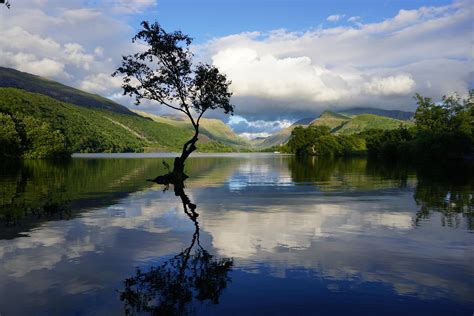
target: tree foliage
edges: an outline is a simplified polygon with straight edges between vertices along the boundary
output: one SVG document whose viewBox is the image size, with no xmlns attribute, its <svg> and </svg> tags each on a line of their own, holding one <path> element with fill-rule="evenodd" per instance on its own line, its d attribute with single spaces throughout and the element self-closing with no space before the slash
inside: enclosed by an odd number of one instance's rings
<svg viewBox="0 0 474 316">
<path fill-rule="evenodd" d="M 192 61 L 193 55 L 190 49 L 192 38 L 178 31 L 168 33 L 157 23 L 150 24 L 146 21 L 142 22 L 143 29 L 133 38 L 133 42 L 139 41 L 147 46 L 144 51 L 123 57 L 122 65 L 113 75 L 124 75 L 123 84 L 124 95 L 133 96 L 138 105 L 143 99 L 152 100 L 170 108 L 184 113 L 196 128 L 199 124 L 199 120 L 206 111 L 220 108 L 226 113 L 233 113 L 234 106 L 229 102 L 232 94 L 229 90 L 230 81 L 214 66 L 201 63 L 193 65 Z M 198 114 L 197 119 L 192 115 L 192 111 Z"/>
<path fill-rule="evenodd" d="M 123 75 L 123 94 L 128 95 L 135 98 L 136 104 L 140 104 L 143 99 L 154 101 L 162 105 L 182 113 L 188 117 L 194 128 L 195 132 L 194 136 L 183 145 L 181 156 L 175 160 L 173 173 L 184 175 L 184 162 L 187 158 L 196 148 L 195 144 L 198 140 L 200 119 L 207 110 L 222 109 L 225 114 L 233 113 L 234 107 L 230 102 L 231 94 L 229 87 L 231 83 L 215 66 L 203 63 L 193 64 L 193 55 L 190 49 L 192 38 L 179 31 L 167 32 L 156 22 L 152 24 L 143 20 L 142 25 L 143 29 L 136 34 L 132 41 L 142 43 L 146 50 L 127 56 L 123 56 L 122 66 L 114 72 L 114 76 Z"/>
<path fill-rule="evenodd" d="M 323 126 L 295 127 L 287 146 L 288 150 L 298 155 L 335 156 L 341 156 L 359 153 L 366 148 L 367 152 L 370 156 L 387 160 L 408 159 L 438 159 L 461 158 L 474 154 L 474 90 L 470 90 L 468 98 L 462 100 L 457 94 L 443 97 L 440 103 L 434 103 L 431 98 L 415 95 L 418 106 L 414 117 L 415 123 L 413 127 L 402 125 L 395 129 L 388 130 L 376 129 L 370 129 L 361 133 L 348 136 L 335 135 L 331 134 L 328 127 Z"/>
<path fill-rule="evenodd" d="M 357 153 L 364 149 L 364 144 L 362 139 L 354 135 L 332 135 L 330 132 L 330 128 L 326 126 L 316 126 L 312 125 L 306 128 L 298 125 L 292 132 L 290 140 L 287 145 L 289 151 L 299 155 L 332 156 L 344 156 Z"/>
<path fill-rule="evenodd" d="M 0 112 L 0 146 L 2 150 L 0 152 L 0 157 L 5 158 L 10 158 L 20 156 L 28 159 L 37 158 L 58 158 L 70 155 L 67 147 L 64 135 L 59 130 L 54 130 L 50 124 L 29 116 L 18 114 L 14 116 Z"/>
<path fill-rule="evenodd" d="M 367 146 L 369 155 L 386 159 L 412 158 L 421 159 L 435 159 L 460 158 L 473 153 L 474 149 L 474 90 L 471 90 L 468 98 L 463 100 L 456 94 L 452 96 L 443 96 L 441 103 L 434 103 L 431 98 L 425 97 L 418 94 L 415 96 L 418 106 L 415 115 L 415 127 L 410 129 L 402 127 L 396 130 L 386 131 L 372 131 L 366 134 Z"/>
<path fill-rule="evenodd" d="M 16 126 L 14 121 L 10 115 L 6 114 L 0 112 L 0 148 L 2 149 L 0 152 L 0 156 L 5 157 L 16 157 L 20 151 L 21 141 L 20 137 L 16 129 Z"/>
</svg>

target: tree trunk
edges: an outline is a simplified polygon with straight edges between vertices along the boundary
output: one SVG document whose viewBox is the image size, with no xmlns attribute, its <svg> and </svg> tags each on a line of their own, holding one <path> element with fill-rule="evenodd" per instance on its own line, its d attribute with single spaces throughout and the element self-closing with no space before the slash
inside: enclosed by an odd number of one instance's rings
<svg viewBox="0 0 474 316">
<path fill-rule="evenodd" d="M 147 179 L 147 181 L 151 181 L 156 183 L 165 185 L 174 184 L 174 186 L 182 186 L 184 189 L 184 182 L 188 177 L 184 172 L 184 163 L 191 153 L 197 149 L 195 145 L 198 140 L 199 130 L 199 124 L 194 124 L 195 133 L 193 137 L 184 144 L 182 152 L 180 157 L 175 158 L 172 172 L 167 174 L 158 176 L 154 179 Z"/>
<path fill-rule="evenodd" d="M 199 130 L 199 125 L 195 125 L 194 127 L 195 129 L 195 133 L 193 137 L 183 145 L 183 149 L 180 157 L 176 157 L 174 161 L 173 172 L 172 172 L 175 178 L 175 180 L 180 181 L 184 181 L 184 180 L 189 177 L 184 173 L 184 163 L 191 153 L 197 149 L 195 145 L 198 140 Z"/>
</svg>

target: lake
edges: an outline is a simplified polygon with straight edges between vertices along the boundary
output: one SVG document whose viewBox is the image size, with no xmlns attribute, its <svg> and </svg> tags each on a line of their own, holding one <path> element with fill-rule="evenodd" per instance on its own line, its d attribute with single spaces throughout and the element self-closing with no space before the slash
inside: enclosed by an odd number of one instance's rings
<svg viewBox="0 0 474 316">
<path fill-rule="evenodd" d="M 271 154 L 196 155 L 187 161 L 186 201 L 169 189 L 144 180 L 166 173 L 165 160 L 171 165 L 173 155 L 106 154 L 102 155 L 77 155 L 67 162 L 26 161 L 22 163 L 2 163 L 0 169 L 0 315 L 117 315 L 126 314 L 258 315 L 471 315 L 474 311 L 474 183 L 472 166 L 425 166 L 421 168 L 372 162 L 365 159 L 297 159 L 292 156 Z"/>
</svg>

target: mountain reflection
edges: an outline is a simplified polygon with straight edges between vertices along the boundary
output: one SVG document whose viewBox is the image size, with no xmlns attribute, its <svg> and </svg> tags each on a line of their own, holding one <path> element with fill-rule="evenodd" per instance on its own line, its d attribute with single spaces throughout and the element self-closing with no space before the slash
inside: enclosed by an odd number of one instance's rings
<svg viewBox="0 0 474 316">
<path fill-rule="evenodd" d="M 200 242 L 200 227 L 197 219 L 199 215 L 196 211 L 197 205 L 191 202 L 184 190 L 184 182 L 173 184 L 175 195 L 180 197 L 184 211 L 194 225 L 194 232 L 189 246 L 179 253 L 159 266 L 150 268 L 148 272 L 144 272 L 138 267 L 135 275 L 124 281 L 124 290 L 120 292 L 120 298 L 125 304 L 125 311 L 127 315 L 143 312 L 148 312 L 154 315 L 183 315 L 193 313 L 193 301 L 208 302 L 218 305 L 221 294 L 231 280 L 228 274 L 233 265 L 233 258 L 216 258 L 203 248 Z"/>
</svg>

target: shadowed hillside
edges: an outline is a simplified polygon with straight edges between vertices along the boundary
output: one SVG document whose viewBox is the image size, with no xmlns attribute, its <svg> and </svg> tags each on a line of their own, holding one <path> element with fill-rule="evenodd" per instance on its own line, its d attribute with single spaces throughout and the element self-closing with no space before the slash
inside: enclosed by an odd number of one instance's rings
<svg viewBox="0 0 474 316">
<path fill-rule="evenodd" d="M 7 88 L 15 88 L 24 90 L 49 96 L 58 100 L 84 107 L 91 108 L 106 109 L 114 112 L 132 115 L 136 115 L 125 107 L 110 100 L 95 94 L 91 94 L 56 82 L 48 79 L 13 69 L 10 68 L 0 67 L 0 87 Z"/>
</svg>

